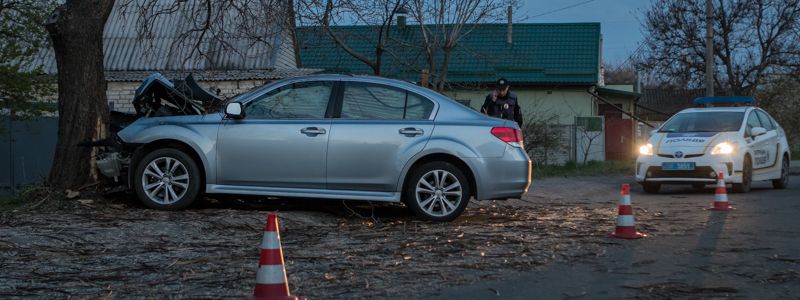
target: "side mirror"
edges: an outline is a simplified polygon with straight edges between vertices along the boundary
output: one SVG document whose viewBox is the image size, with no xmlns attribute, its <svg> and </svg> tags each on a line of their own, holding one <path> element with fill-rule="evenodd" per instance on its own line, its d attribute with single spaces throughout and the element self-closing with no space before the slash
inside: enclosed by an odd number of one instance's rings
<svg viewBox="0 0 800 300">
<path fill-rule="evenodd" d="M 753 127 L 750 131 L 751 136 L 754 137 L 761 136 L 759 135 L 764 135 L 767 131 L 765 128 L 761 127 Z"/>
<path fill-rule="evenodd" d="M 237 102 L 231 102 L 226 105 L 225 110 L 225 116 L 232 119 L 240 119 L 244 117 L 244 114 L 243 109 L 241 103 Z"/>
</svg>

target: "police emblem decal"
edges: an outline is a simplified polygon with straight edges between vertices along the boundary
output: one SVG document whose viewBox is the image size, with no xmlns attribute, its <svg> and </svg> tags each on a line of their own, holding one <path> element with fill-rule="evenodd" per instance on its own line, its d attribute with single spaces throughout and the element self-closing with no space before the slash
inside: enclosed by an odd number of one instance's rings
<svg viewBox="0 0 800 300">
<path fill-rule="evenodd" d="M 509 106 L 507 103 L 503 105 L 503 109 L 508 109 L 509 107 Z"/>
</svg>

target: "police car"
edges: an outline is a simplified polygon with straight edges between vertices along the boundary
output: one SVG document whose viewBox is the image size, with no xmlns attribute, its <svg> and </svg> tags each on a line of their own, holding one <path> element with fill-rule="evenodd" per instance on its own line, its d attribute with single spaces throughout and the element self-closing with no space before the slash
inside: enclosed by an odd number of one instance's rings
<svg viewBox="0 0 800 300">
<path fill-rule="evenodd" d="M 734 192 L 749 192 L 752 181 L 771 180 L 774 188 L 783 189 L 788 185 L 788 174 L 791 155 L 785 132 L 770 115 L 761 109 L 750 105 L 755 102 L 752 97 L 702 97 L 695 100 L 695 105 L 714 106 L 686 109 L 674 115 L 659 128 L 652 132 L 648 142 L 640 147 L 636 165 L 636 179 L 648 193 L 657 193 L 663 184 L 687 184 L 700 188 L 716 182 L 717 174 L 723 172 L 726 183 L 732 184 Z"/>
</svg>

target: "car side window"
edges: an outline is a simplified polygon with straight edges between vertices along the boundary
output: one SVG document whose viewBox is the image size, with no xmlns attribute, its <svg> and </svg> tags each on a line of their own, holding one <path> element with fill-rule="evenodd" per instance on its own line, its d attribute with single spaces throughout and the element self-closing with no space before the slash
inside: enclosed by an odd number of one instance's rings
<svg viewBox="0 0 800 300">
<path fill-rule="evenodd" d="M 747 125 L 746 131 L 746 135 L 749 136 L 750 134 L 751 129 L 757 127 L 763 127 L 758 117 L 757 116 L 756 111 L 752 111 L 748 116 L 747 122 L 746 127 Z"/>
<path fill-rule="evenodd" d="M 429 100 L 421 96 L 408 92 L 408 99 L 406 107 L 405 119 L 425 120 L 429 118 L 434 106 L 434 104 Z"/>
<path fill-rule="evenodd" d="M 341 118 L 346 119 L 398 120 L 405 119 L 428 119 L 432 110 L 434 105 L 431 101 L 409 92 L 401 89 L 379 84 L 355 82 L 346 82 L 343 94 Z"/>
<path fill-rule="evenodd" d="M 775 130 L 775 127 L 770 117 L 764 112 L 759 110 L 760 111 L 756 111 L 763 127 L 768 131 Z"/>
<path fill-rule="evenodd" d="M 246 117 L 251 118 L 281 119 L 294 118 L 324 118 L 326 113 L 333 85 L 334 82 L 316 81 L 288 84 L 273 90 L 248 103 L 244 108 Z"/>
</svg>

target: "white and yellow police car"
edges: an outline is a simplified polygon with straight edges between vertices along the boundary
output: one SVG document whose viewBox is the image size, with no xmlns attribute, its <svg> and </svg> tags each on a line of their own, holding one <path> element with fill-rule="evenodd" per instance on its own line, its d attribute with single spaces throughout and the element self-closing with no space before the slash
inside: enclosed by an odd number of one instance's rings
<svg viewBox="0 0 800 300">
<path fill-rule="evenodd" d="M 661 126 L 652 132 L 648 142 L 640 147 L 636 165 L 636 179 L 648 193 L 657 193 L 663 184 L 689 184 L 697 188 L 716 182 L 717 174 L 723 172 L 726 183 L 731 183 L 735 192 L 749 192 L 752 181 L 771 180 L 773 187 L 781 189 L 788 185 L 790 158 L 791 154 L 785 133 L 779 124 L 764 110 L 750 105 L 755 102 L 752 97 L 703 97 L 694 100 L 696 105 L 714 106 L 685 109 L 671 117 Z"/>
</svg>

